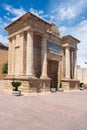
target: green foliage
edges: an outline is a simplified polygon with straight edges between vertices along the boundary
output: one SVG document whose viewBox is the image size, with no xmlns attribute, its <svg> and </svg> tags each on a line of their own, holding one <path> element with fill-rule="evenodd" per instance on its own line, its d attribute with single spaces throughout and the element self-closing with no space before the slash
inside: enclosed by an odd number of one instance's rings
<svg viewBox="0 0 87 130">
<path fill-rule="evenodd" d="M 62 88 L 62 82 L 60 82 L 59 88 Z"/>
<path fill-rule="evenodd" d="M 7 74 L 8 72 L 8 62 L 7 62 L 3 64 L 2 71 L 3 74 Z"/>
<path fill-rule="evenodd" d="M 84 83 L 82 81 L 80 84 L 80 87 L 83 87 Z"/>
<path fill-rule="evenodd" d="M 22 84 L 20 83 L 22 82 L 14 81 L 10 83 L 12 84 L 11 85 L 16 88 L 12 90 L 17 91 L 18 91 L 18 87 Z"/>
<path fill-rule="evenodd" d="M 12 82 L 11 83 L 13 87 L 17 87 L 21 85 L 21 82 L 14 81 Z"/>
</svg>

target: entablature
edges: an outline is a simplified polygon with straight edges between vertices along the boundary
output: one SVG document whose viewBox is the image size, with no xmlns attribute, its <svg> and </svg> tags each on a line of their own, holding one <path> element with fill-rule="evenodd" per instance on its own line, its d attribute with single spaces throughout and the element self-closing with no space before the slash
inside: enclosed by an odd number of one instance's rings
<svg viewBox="0 0 87 130">
<path fill-rule="evenodd" d="M 55 55 L 55 53 L 58 54 L 62 54 L 62 47 L 60 45 L 53 43 L 49 41 L 47 41 L 47 46 L 48 52 L 53 52 Z"/>
<path fill-rule="evenodd" d="M 52 51 L 48 52 L 47 53 L 47 59 L 51 60 L 60 61 L 62 58 L 62 54 L 59 54 Z"/>
<path fill-rule="evenodd" d="M 40 18 L 29 12 L 30 13 L 27 13 L 21 17 L 17 20 L 12 23 L 5 28 L 9 33 L 9 35 L 11 35 L 20 31 L 21 30 L 25 30 L 25 28 L 31 27 L 34 31 L 38 32 L 38 31 L 43 33 L 46 34 L 52 34 L 52 35 L 60 37 L 60 34 L 58 29 L 55 24 L 46 22 L 46 21 Z"/>
<path fill-rule="evenodd" d="M 61 46 L 65 48 L 67 47 L 71 48 L 73 50 L 77 50 L 77 44 L 69 42 L 67 43 L 65 43 Z"/>
</svg>

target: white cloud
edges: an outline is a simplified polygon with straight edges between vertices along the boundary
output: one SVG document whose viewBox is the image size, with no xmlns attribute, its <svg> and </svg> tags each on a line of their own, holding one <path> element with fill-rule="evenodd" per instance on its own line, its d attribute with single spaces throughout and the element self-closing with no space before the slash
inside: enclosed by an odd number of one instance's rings
<svg viewBox="0 0 87 130">
<path fill-rule="evenodd" d="M 37 16 L 41 17 L 44 13 L 45 12 L 41 10 L 39 11 L 38 11 L 32 8 L 30 8 L 30 12 L 36 15 Z"/>
<path fill-rule="evenodd" d="M 15 17 L 11 18 L 8 18 L 8 16 L 4 16 L 4 17 L 13 22 L 14 21 L 27 12 L 22 8 L 22 7 L 18 9 L 17 8 L 13 8 L 12 6 L 6 4 L 5 3 L 4 8 L 7 12 L 8 10 L 7 15 L 13 14 Z M 47 13 L 46 15 L 43 10 L 35 10 L 34 8 L 30 8 L 30 10 L 29 11 L 39 17 L 43 19 L 46 17 L 46 18 L 49 17 Z M 10 17 L 10 16 L 9 15 L 9 17 Z"/>
<path fill-rule="evenodd" d="M 78 44 L 78 64 L 79 64 L 83 67 L 85 67 L 85 63 L 84 65 L 85 61 L 87 61 L 87 20 L 84 20 L 80 22 L 77 26 L 71 27 L 63 26 L 59 27 L 60 31 L 61 31 L 62 35 L 66 35 L 70 34 L 80 40 L 81 42 L 82 43 Z"/>
<path fill-rule="evenodd" d="M 22 8 L 22 7 L 18 9 L 17 8 L 13 8 L 11 5 L 5 4 L 4 7 L 5 10 L 9 12 L 8 13 L 12 14 L 16 17 L 11 18 L 11 21 L 13 21 L 17 19 L 21 16 L 27 12 Z"/>
<path fill-rule="evenodd" d="M 11 7 L 13 6 L 8 5 L 4 5 L 5 9 L 6 10 L 12 14 L 17 15 L 15 16 L 20 16 L 24 14 L 25 13 L 27 12 L 22 8 L 22 7 L 18 9 L 16 8 Z"/>
<path fill-rule="evenodd" d="M 0 34 L 0 42 L 4 44 L 8 44 L 8 42 L 7 37 L 4 36 Z"/>
<path fill-rule="evenodd" d="M 75 9 L 76 8 L 64 7 L 60 7 L 59 10 L 58 14 L 59 12 L 59 18 L 60 16 L 61 20 L 66 19 L 71 19 L 75 17 L 76 16 Z"/>
<path fill-rule="evenodd" d="M 66 0 L 66 4 L 65 1 L 61 2 L 62 3 L 58 6 L 57 2 L 56 5 L 52 7 L 51 8 L 52 12 L 51 10 L 52 14 L 54 14 L 56 20 L 60 20 L 59 21 L 68 19 L 68 20 L 76 18 L 76 16 L 80 15 L 85 8 L 86 8 L 87 2 L 87 1 L 81 0 L 79 0 L 75 1 L 77 0 L 72 0 L 68 1 Z"/>
<path fill-rule="evenodd" d="M 50 19 L 48 18 L 52 19 L 52 16 L 48 14 L 45 14 L 43 10 L 36 10 L 32 8 L 31 7 L 29 11 L 33 14 L 39 17 L 48 22 L 49 22 L 49 21 L 45 19 Z"/>
<path fill-rule="evenodd" d="M 4 33 L 4 27 L 8 25 L 7 24 L 6 20 L 5 20 L 2 18 L 0 18 L 0 34 Z"/>
<path fill-rule="evenodd" d="M 7 44 L 8 42 L 7 37 L 4 35 L 5 33 L 4 27 L 7 26 L 6 20 L 5 22 L 3 18 L 0 18 L 0 42 L 4 44 Z"/>
<path fill-rule="evenodd" d="M 2 17 L 4 18 L 0 18 L 0 42 L 4 43 L 5 44 L 9 43 L 8 42 L 6 35 L 6 31 L 4 29 L 9 23 L 15 20 L 21 16 L 25 13 L 27 12 L 22 8 L 22 7 L 18 9 L 17 8 L 13 8 L 12 6 L 6 4 L 3 6 L 4 10 L 8 11 L 7 12 L 6 14 L 8 14 Z M 14 15 L 13 16 L 13 18 L 10 17 L 10 14 Z M 9 17 L 8 18 L 8 16 L 9 16 Z"/>
</svg>

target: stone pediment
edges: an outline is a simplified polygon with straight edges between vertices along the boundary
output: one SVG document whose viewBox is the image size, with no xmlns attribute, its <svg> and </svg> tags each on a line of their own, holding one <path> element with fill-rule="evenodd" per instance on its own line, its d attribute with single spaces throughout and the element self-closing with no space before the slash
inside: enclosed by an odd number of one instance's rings
<svg viewBox="0 0 87 130">
<path fill-rule="evenodd" d="M 80 43 L 80 41 L 74 37 L 70 35 L 67 35 L 62 38 L 63 42 L 71 42 L 76 44 Z"/>
<path fill-rule="evenodd" d="M 67 35 L 62 38 L 63 42 L 63 47 L 67 47 L 66 46 L 70 47 L 74 49 L 77 49 L 77 45 L 80 41 L 72 36 L 71 35 Z"/>
<path fill-rule="evenodd" d="M 12 23 L 5 28 L 8 32 L 9 30 L 9 35 L 14 34 L 12 33 L 17 33 L 20 29 L 20 31 L 23 30 L 28 27 L 31 27 L 33 31 L 34 30 L 36 32 L 44 33 L 48 33 L 52 34 L 56 36 L 60 36 L 59 30 L 58 29 L 55 24 L 47 22 L 44 20 L 38 17 L 31 13 L 27 13 L 21 17 L 17 20 Z"/>
<path fill-rule="evenodd" d="M 69 41 L 69 46 L 73 48 L 77 48 L 77 44 L 70 42 Z"/>
</svg>

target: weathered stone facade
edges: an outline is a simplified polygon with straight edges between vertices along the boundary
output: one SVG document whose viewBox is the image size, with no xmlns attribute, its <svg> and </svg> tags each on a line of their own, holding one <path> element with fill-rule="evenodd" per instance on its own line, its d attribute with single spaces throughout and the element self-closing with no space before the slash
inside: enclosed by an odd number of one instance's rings
<svg viewBox="0 0 87 130">
<path fill-rule="evenodd" d="M 63 83 L 63 87 L 66 86 L 65 88 L 68 89 L 75 88 L 78 86 L 79 82 L 77 79 L 76 74 L 76 61 L 77 55 L 76 57 L 77 49 L 77 43 L 79 43 L 79 40 L 78 40 L 73 37 L 69 35 L 67 36 L 61 37 L 58 29 L 53 23 L 49 23 L 39 18 L 31 13 L 26 13 L 26 14 L 5 28 L 9 33 L 8 40 L 9 38 L 9 48 L 8 65 L 9 63 L 8 70 L 8 76 L 6 77 L 6 81 L 5 83 L 9 86 L 11 81 L 14 79 L 15 80 L 20 80 L 22 83 L 21 89 L 24 91 L 28 92 L 45 91 L 50 91 L 51 81 L 55 83 L 56 88 L 58 88 L 61 80 Z"/>
<path fill-rule="evenodd" d="M 2 73 L 2 68 L 5 62 L 6 64 L 8 57 L 8 47 L 7 47 L 1 43 L 0 44 L 0 80 L 4 79 L 6 75 Z"/>
</svg>

